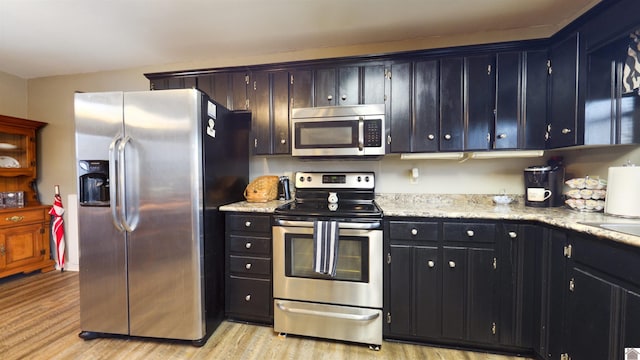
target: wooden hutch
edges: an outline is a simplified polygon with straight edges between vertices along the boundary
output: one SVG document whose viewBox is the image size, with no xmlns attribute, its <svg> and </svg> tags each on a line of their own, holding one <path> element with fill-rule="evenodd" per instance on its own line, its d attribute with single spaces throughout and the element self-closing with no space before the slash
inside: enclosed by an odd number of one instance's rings
<svg viewBox="0 0 640 360">
<path fill-rule="evenodd" d="M 36 188 L 37 169 L 36 148 L 36 133 L 47 123 L 0 115 L 0 278 L 19 273 L 27 273 L 39 270 L 43 272 L 54 270 L 56 261 L 50 259 L 50 216 L 48 212 L 51 206 L 43 205 L 39 200 Z M 23 192 L 23 199 L 20 199 L 20 192 Z"/>
</svg>

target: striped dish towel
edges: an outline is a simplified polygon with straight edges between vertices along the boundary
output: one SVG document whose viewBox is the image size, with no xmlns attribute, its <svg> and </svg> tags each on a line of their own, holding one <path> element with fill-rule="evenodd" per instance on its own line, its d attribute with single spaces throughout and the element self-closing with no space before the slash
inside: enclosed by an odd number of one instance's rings
<svg viewBox="0 0 640 360">
<path fill-rule="evenodd" d="M 314 223 L 314 248 L 313 267 L 315 272 L 322 274 L 326 274 L 335 277 L 336 273 L 336 268 L 338 256 L 339 224 L 337 221 L 324 221 L 316 220 Z"/>
</svg>

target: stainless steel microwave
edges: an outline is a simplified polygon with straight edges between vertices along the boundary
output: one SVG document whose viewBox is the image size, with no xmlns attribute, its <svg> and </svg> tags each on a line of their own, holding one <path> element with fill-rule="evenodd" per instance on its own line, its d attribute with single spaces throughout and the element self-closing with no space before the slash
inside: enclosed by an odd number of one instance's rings
<svg viewBox="0 0 640 360">
<path fill-rule="evenodd" d="M 380 156 L 385 154 L 385 144 L 384 140 L 385 128 L 385 104 L 368 104 L 366 105 L 336 106 L 308 108 L 297 108 L 292 110 L 291 136 L 292 156 L 309 157 L 334 157 Z"/>
</svg>

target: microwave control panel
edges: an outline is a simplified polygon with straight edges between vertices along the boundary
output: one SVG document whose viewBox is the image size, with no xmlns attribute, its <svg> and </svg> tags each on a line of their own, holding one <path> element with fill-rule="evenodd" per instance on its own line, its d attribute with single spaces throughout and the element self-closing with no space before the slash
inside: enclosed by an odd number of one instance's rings
<svg viewBox="0 0 640 360">
<path fill-rule="evenodd" d="M 379 118 L 374 120 L 364 120 L 364 147 L 380 147 L 382 142 L 382 122 Z"/>
</svg>

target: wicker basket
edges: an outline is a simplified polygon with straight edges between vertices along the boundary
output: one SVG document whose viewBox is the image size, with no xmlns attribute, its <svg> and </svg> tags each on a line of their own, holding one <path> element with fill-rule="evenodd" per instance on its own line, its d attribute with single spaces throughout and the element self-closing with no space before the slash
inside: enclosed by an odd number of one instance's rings
<svg viewBox="0 0 640 360">
<path fill-rule="evenodd" d="M 266 176 L 261 176 L 253 180 L 246 188 L 244 192 L 244 196 L 248 202 L 265 202 L 277 199 L 279 176 L 274 176 L 264 175 Z"/>
</svg>

